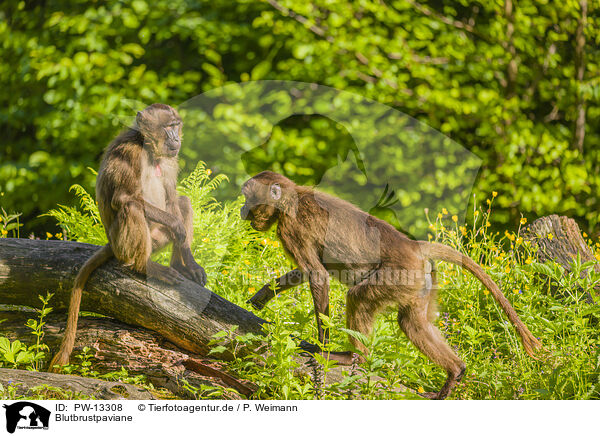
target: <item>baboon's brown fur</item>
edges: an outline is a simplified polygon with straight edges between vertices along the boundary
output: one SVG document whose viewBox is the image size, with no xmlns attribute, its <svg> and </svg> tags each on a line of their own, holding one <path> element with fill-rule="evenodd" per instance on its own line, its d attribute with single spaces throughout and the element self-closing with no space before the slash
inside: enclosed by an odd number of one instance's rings
<svg viewBox="0 0 600 436">
<path fill-rule="evenodd" d="M 265 171 L 248 180 L 241 189 L 247 201 L 241 209 L 242 218 L 250 220 L 256 230 L 265 231 L 278 221 L 277 234 L 285 251 L 296 263 L 299 268 L 279 278 L 275 291 L 267 284 L 250 299 L 250 303 L 259 309 L 280 291 L 299 284 L 308 279 L 314 303 L 319 337 L 320 341 L 328 341 L 318 314 L 328 315 L 329 274 L 348 271 L 354 274 L 338 275 L 350 288 L 347 294 L 346 307 L 347 328 L 369 335 L 377 312 L 389 305 L 398 306 L 398 322 L 401 329 L 416 347 L 428 357 L 447 371 L 448 379 L 440 391 L 424 394 L 427 398 L 444 399 L 465 372 L 466 365 L 453 351 L 433 323 L 436 313 L 437 282 L 432 260 L 443 260 L 459 265 L 477 277 L 491 293 L 514 325 L 522 340 L 525 351 L 532 356 L 541 345 L 522 322 L 495 282 L 470 258 L 451 248 L 441 244 L 411 240 L 384 221 L 369 215 L 346 201 L 317 191 L 309 187 L 298 186 L 281 174 Z M 385 277 L 389 272 L 405 271 L 409 280 L 390 280 Z M 363 353 L 368 353 L 367 347 L 350 335 L 350 342 Z M 339 353 L 341 364 L 349 364 L 349 354 Z M 370 258 L 369 262 L 355 261 Z M 377 238 L 370 236 L 374 230 Z"/>
<path fill-rule="evenodd" d="M 184 276 L 202 285 L 207 281 L 203 268 L 196 263 L 190 249 L 193 233 L 193 213 L 189 198 L 177 195 L 178 153 L 181 145 L 182 125 L 181 118 L 175 109 L 165 104 L 153 104 L 137 114 L 136 125 L 120 134 L 105 150 L 96 181 L 96 195 L 101 219 L 109 242 L 91 257 L 83 266 L 76 277 L 72 291 L 66 328 L 59 350 L 50 364 L 50 371 L 60 371 L 60 366 L 67 364 L 74 345 L 82 290 L 90 274 L 97 268 L 113 256 L 123 264 L 144 275 L 172 284 L 180 282 Z M 174 242 L 170 268 L 148 260 L 153 251 L 163 247 L 170 242 Z"/>
</svg>

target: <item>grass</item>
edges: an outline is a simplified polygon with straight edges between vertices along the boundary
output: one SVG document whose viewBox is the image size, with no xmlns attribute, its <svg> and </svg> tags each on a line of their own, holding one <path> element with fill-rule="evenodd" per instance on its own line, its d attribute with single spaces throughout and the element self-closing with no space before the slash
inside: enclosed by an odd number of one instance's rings
<svg viewBox="0 0 600 436">
<path fill-rule="evenodd" d="M 574 258 L 571 272 L 556 264 L 536 262 L 535 247 L 513 232 L 490 232 L 494 192 L 484 208 L 474 210 L 474 220 L 467 226 L 460 226 L 454 216 L 444 209 L 430 220 L 430 239 L 449 245 L 473 258 L 497 281 L 523 321 L 542 342 L 546 350 L 537 361 L 525 354 L 515 331 L 493 298 L 474 277 L 450 264 L 438 263 L 440 283 L 439 317 L 435 322 L 450 344 L 467 364 L 467 373 L 450 397 L 454 399 L 600 399 L 600 307 L 594 287 L 600 283 L 600 275 L 594 272 L 591 263 L 583 264 Z M 229 369 L 259 386 L 254 398 L 293 399 L 336 398 L 415 398 L 414 392 L 438 390 L 445 380 L 445 373 L 421 354 L 399 331 L 395 311 L 384 312 L 377 319 L 373 337 L 366 339 L 373 351 L 364 368 L 351 367 L 346 370 L 346 377 L 340 384 L 324 384 L 330 363 L 318 358 L 313 372 L 304 377 L 294 376 L 296 343 L 290 340 L 291 334 L 317 343 L 312 301 L 308 285 L 302 285 L 271 301 L 259 315 L 271 321 L 267 333 L 270 352 L 247 357 L 237 357 Z M 179 191 L 191 197 L 195 213 L 193 254 L 206 269 L 210 290 L 251 311 L 245 301 L 263 285 L 294 267 L 284 254 L 273 232 L 257 233 L 238 217 L 242 198 L 226 204 L 216 203 L 210 193 L 227 180 L 224 175 L 212 176 L 202 163 L 181 184 Z M 63 207 L 48 213 L 57 219 L 68 239 L 101 244 L 105 240 L 93 198 L 80 187 L 74 187 L 82 205 L 82 209 Z M 345 286 L 332 280 L 330 295 L 330 317 L 324 321 L 329 325 L 333 350 L 350 349 L 345 328 Z M 236 336 L 233 329 L 215 337 L 214 346 L 217 351 L 224 336 Z M 588 240 L 590 247 L 600 259 L 600 242 Z M 237 336 L 236 348 L 254 339 L 250 336 Z M 156 260 L 167 263 L 169 251 L 155 255 Z M 412 392 L 398 392 L 399 386 L 407 386 Z"/>
</svg>

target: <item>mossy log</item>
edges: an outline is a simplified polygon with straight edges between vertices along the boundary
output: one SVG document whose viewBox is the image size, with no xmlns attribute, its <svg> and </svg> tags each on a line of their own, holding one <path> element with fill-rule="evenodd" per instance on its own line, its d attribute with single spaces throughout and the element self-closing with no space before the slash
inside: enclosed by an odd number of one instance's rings
<svg viewBox="0 0 600 436">
<path fill-rule="evenodd" d="M 70 375 L 37 372 L 14 369 L 0 368 L 0 383 L 5 389 L 14 388 L 18 396 L 42 395 L 46 398 L 67 399 L 75 399 L 82 398 L 80 394 L 96 399 L 115 400 L 129 399 L 136 400 L 148 400 L 156 398 L 153 394 L 142 388 L 129 384 Z"/>
</svg>

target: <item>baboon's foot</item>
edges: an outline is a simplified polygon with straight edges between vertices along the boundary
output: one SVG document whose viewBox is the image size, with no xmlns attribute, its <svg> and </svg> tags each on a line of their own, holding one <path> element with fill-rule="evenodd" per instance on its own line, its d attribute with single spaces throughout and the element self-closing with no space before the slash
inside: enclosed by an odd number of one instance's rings
<svg viewBox="0 0 600 436">
<path fill-rule="evenodd" d="M 146 273 L 147 279 L 155 279 L 170 285 L 174 285 L 178 284 L 182 282 L 184 278 L 178 271 L 173 268 L 169 267 L 153 262 L 148 262 Z"/>
<path fill-rule="evenodd" d="M 200 285 L 200 286 L 204 286 L 207 281 L 207 277 L 204 269 L 194 261 L 192 265 L 188 266 L 185 266 L 180 263 L 172 263 L 170 266 L 186 278 Z"/>
</svg>

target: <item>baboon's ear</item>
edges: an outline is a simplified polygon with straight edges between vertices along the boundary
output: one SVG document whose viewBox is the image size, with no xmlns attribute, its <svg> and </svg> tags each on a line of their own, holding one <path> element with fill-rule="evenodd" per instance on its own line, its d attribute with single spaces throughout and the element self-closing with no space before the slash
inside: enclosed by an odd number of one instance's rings
<svg viewBox="0 0 600 436">
<path fill-rule="evenodd" d="M 273 183 L 270 187 L 270 195 L 272 199 L 277 201 L 278 200 L 281 198 L 281 188 L 279 184 L 280 183 Z"/>
<path fill-rule="evenodd" d="M 144 124 L 144 115 L 142 111 L 138 111 L 136 115 L 136 120 L 135 124 L 136 130 L 140 130 Z"/>
<path fill-rule="evenodd" d="M 136 115 L 136 124 L 138 128 L 148 128 L 151 123 L 152 117 L 151 119 L 151 114 L 150 114 L 145 110 L 141 110 L 143 111 L 138 111 Z"/>
</svg>

